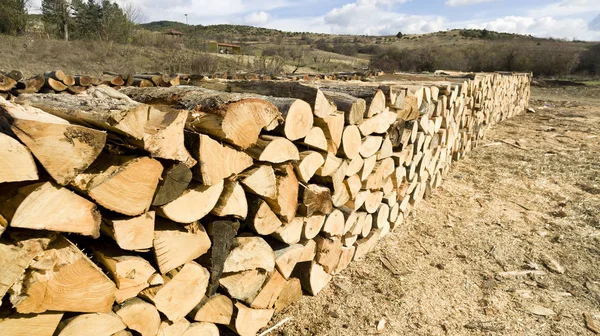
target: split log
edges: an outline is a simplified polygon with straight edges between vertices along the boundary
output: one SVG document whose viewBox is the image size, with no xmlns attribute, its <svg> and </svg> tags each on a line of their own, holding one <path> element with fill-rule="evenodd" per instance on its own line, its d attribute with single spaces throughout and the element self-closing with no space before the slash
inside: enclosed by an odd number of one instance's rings
<svg viewBox="0 0 600 336">
<path fill-rule="evenodd" d="M 142 140 L 127 140 L 132 144 L 150 153 L 152 157 L 178 161 L 182 162 L 189 167 L 195 166 L 196 162 L 187 150 L 184 144 L 184 128 L 188 115 L 188 111 L 182 110 L 169 109 L 164 107 L 158 108 L 152 107 L 148 107 L 148 118 L 144 126 L 144 134 Z"/>
<path fill-rule="evenodd" d="M 126 329 L 126 326 L 118 315 L 112 312 L 102 313 L 83 314 L 61 322 L 57 328 L 56 335 L 61 336 L 76 336 L 86 334 L 93 330 L 94 335 L 103 336 L 109 336 Z"/>
<path fill-rule="evenodd" d="M 393 145 L 390 138 L 389 134 L 387 134 L 384 138 L 383 142 L 378 153 L 377 154 L 377 158 L 378 160 L 382 160 L 388 158 L 390 158 L 393 154 Z"/>
<path fill-rule="evenodd" d="M 262 165 L 254 167 L 243 172 L 238 175 L 238 179 L 246 191 L 265 198 L 276 198 L 277 194 L 277 180 L 273 168 L 268 165 Z"/>
<path fill-rule="evenodd" d="M 285 138 L 265 135 L 263 135 L 247 149 L 247 153 L 253 158 L 259 161 L 274 163 L 281 163 L 294 160 L 299 160 L 299 153 L 297 147 L 292 142 Z"/>
<path fill-rule="evenodd" d="M 158 332 L 161 321 L 159 313 L 155 306 L 136 297 L 128 300 L 124 302 L 115 308 L 116 314 L 120 317 L 127 328 L 135 331 L 144 336 L 155 336 Z"/>
<path fill-rule="evenodd" d="M 156 271 L 149 262 L 139 256 L 127 255 L 115 248 L 105 245 L 100 245 L 94 248 L 94 259 L 106 269 L 116 284 L 118 289 L 115 293 L 116 303 L 121 303 L 128 299 L 135 297 L 142 290 L 150 286 L 151 279 L 156 273 Z"/>
<path fill-rule="evenodd" d="M 302 216 L 309 217 L 315 215 L 329 215 L 333 210 L 333 204 L 330 189 L 316 184 L 309 184 L 301 188 L 301 197 L 302 201 L 299 206 L 298 213 Z"/>
<path fill-rule="evenodd" d="M 155 86 L 153 82 L 149 80 L 140 78 L 134 78 L 133 82 L 133 86 L 140 87 L 153 87 Z"/>
<path fill-rule="evenodd" d="M 371 117 L 383 111 L 386 106 L 386 98 L 382 91 L 376 87 L 372 86 L 354 85 L 341 85 L 326 83 L 317 85 L 323 90 L 327 90 L 329 92 L 341 92 L 355 97 L 364 99 L 367 105 L 367 109 L 365 117 Z"/>
<path fill-rule="evenodd" d="M 110 73 L 104 73 L 100 78 L 100 80 L 103 84 L 108 85 L 115 86 L 119 87 L 124 86 L 125 82 L 122 76 L 114 73 L 108 74 Z"/>
<path fill-rule="evenodd" d="M 148 75 L 140 74 L 136 74 L 132 77 L 134 77 L 134 82 L 135 84 L 135 79 L 150 81 L 152 84 L 152 86 L 160 86 L 163 80 L 163 76 L 161 75 Z"/>
<path fill-rule="evenodd" d="M 188 262 L 163 286 L 157 291 L 152 300 L 158 310 L 164 314 L 169 320 L 175 322 L 182 319 L 200 303 L 205 294 L 209 279 L 209 273 L 206 269 L 194 262 Z"/>
<path fill-rule="evenodd" d="M 60 81 L 53 78 L 46 78 L 45 87 L 52 90 L 56 92 L 61 92 L 67 90 L 68 86 L 63 83 Z"/>
<path fill-rule="evenodd" d="M 30 151 L 23 145 L 16 140 L 6 134 L 0 133 L 0 161 L 9 163 L 11 164 L 6 164 L 0 165 L 0 183 L 9 182 L 29 181 L 38 179 L 38 175 L 37 168 Z"/>
<path fill-rule="evenodd" d="M 384 111 L 370 118 L 367 118 L 358 126 L 360 131 L 363 136 L 367 136 L 374 133 L 381 134 L 386 133 L 390 127 L 397 119 L 396 113 L 388 111 Z"/>
<path fill-rule="evenodd" d="M 85 172 L 77 176 L 71 185 L 87 195 L 107 209 L 131 216 L 139 215 L 147 211 L 150 206 L 163 170 L 162 165 L 156 160 L 146 157 L 134 158 L 103 153 Z"/>
<path fill-rule="evenodd" d="M 320 236 L 315 237 L 315 241 L 317 245 L 317 251 L 315 261 L 324 268 L 322 269 L 329 274 L 332 274 L 335 268 L 339 263 L 343 245 L 340 237 L 325 238 L 325 237 Z"/>
<path fill-rule="evenodd" d="M 318 294 L 329 282 L 333 277 L 325 271 L 323 267 L 314 261 L 308 261 L 306 262 L 302 262 L 297 265 L 292 275 L 292 276 L 300 279 L 302 287 L 309 294 L 314 296 Z"/>
<path fill-rule="evenodd" d="M 152 210 L 137 217 L 111 217 L 103 216 L 101 228 L 102 233 L 109 236 L 114 239 L 117 244 L 121 249 L 135 251 L 145 251 L 153 247 L 155 214 Z"/>
<path fill-rule="evenodd" d="M 306 102 L 302 100 L 290 98 L 265 97 L 265 99 L 275 105 L 281 113 L 283 118 L 283 123 L 274 130 L 281 134 L 291 141 L 295 141 L 305 137 L 313 126 L 313 114 L 311 106 Z"/>
<path fill-rule="evenodd" d="M 5 185 L 0 187 L 0 204 L 3 204 L 0 211 L 9 223 L 11 227 L 74 233 L 95 237 L 99 237 L 101 216 L 95 204 L 63 187 L 57 185 L 51 182 L 43 182 L 23 186 L 17 185 Z"/>
<path fill-rule="evenodd" d="M 287 164 L 277 168 L 276 170 L 277 190 L 277 196 L 273 198 L 267 197 L 265 199 L 273 211 L 280 216 L 284 221 L 289 222 L 294 218 L 298 205 L 299 184 L 294 172 L 292 164 Z"/>
<path fill-rule="evenodd" d="M 157 208 L 157 212 L 160 216 L 174 221 L 180 223 L 191 223 L 201 219 L 212 211 L 219 201 L 220 197 L 223 192 L 225 183 L 223 180 L 211 186 L 202 185 L 197 183 L 191 183 L 189 187 L 177 198 L 171 202 Z"/>
<path fill-rule="evenodd" d="M 206 87 L 229 92 L 252 93 L 267 96 L 282 97 L 297 98 L 309 103 L 313 108 L 315 117 L 323 117 L 332 113 L 336 110 L 336 106 L 326 98 L 326 96 L 319 89 L 303 85 L 297 82 L 258 81 L 231 81 L 224 83 L 203 83 Z"/>
<path fill-rule="evenodd" d="M 299 143 L 311 149 L 315 149 L 325 151 L 328 149 L 328 144 L 327 139 L 324 132 L 322 128 L 316 126 L 311 128 L 311 129 L 308 133 L 303 140 L 296 141 Z"/>
<path fill-rule="evenodd" d="M 368 193 L 367 198 L 365 202 L 364 208 L 369 214 L 373 214 L 376 212 L 380 205 L 382 201 L 383 197 L 383 192 L 379 191 L 372 191 Z"/>
<path fill-rule="evenodd" d="M 302 239 L 311 239 L 315 237 L 321 230 L 324 224 L 325 220 L 325 215 L 312 215 L 314 216 L 304 217 L 304 227 L 302 233 Z"/>
<path fill-rule="evenodd" d="M 16 101 L 20 104 L 27 104 L 38 108 L 74 123 L 86 124 L 139 140 L 143 139 L 145 126 L 148 119 L 148 106 L 134 102 L 128 97 L 111 88 L 104 86 L 90 88 L 85 94 L 75 96 L 51 94 L 21 94 Z"/>
<path fill-rule="evenodd" d="M 323 93 L 327 99 L 331 101 L 336 105 L 338 110 L 344 112 L 345 118 L 345 123 L 350 125 L 354 125 L 358 124 L 363 120 L 366 110 L 366 104 L 365 100 L 361 98 L 357 98 L 351 95 L 339 92 L 331 91 L 324 90 Z"/>
<path fill-rule="evenodd" d="M 362 237 L 367 237 L 370 233 L 373 228 L 373 218 L 372 214 L 366 213 L 364 219 L 361 233 L 358 235 Z"/>
<path fill-rule="evenodd" d="M 215 221 L 207 225 L 207 231 L 211 240 L 211 249 L 197 260 L 210 271 L 210 278 L 207 290 L 205 295 L 210 296 L 215 295 L 219 287 L 219 281 L 222 275 L 225 263 L 234 243 L 234 239 L 239 229 L 239 223 L 230 221 Z"/>
<path fill-rule="evenodd" d="M 174 323 L 171 323 L 167 321 L 162 321 L 159 327 L 159 331 L 157 335 L 164 336 L 183 336 L 186 331 L 190 327 L 191 323 L 185 319 L 182 319 Z"/>
<path fill-rule="evenodd" d="M 256 197 L 251 197 L 249 200 L 249 213 L 246 222 L 250 228 L 260 235 L 269 235 L 273 233 L 283 225 L 281 221 L 271 209 L 267 203 L 263 199 Z"/>
<path fill-rule="evenodd" d="M 321 168 L 325 162 L 325 160 L 321 154 L 317 152 L 313 151 L 304 151 L 299 153 L 299 161 L 293 163 L 297 177 L 301 182 L 306 183 L 309 181 L 319 168 Z"/>
<path fill-rule="evenodd" d="M 316 117 L 314 120 L 314 125 L 323 129 L 324 134 L 327 141 L 327 151 L 336 154 L 341 144 L 344 127 L 344 117 L 343 113 L 336 112 L 330 115 L 326 116 L 322 118 Z"/>
<path fill-rule="evenodd" d="M 202 322 L 200 323 L 191 323 L 182 336 L 219 336 L 219 330 L 216 325 L 210 323 Z"/>
<path fill-rule="evenodd" d="M 248 212 L 248 204 L 245 193 L 240 184 L 236 181 L 225 180 L 223 191 L 217 203 L 211 211 L 211 214 L 221 217 L 231 216 L 238 219 L 246 219 Z"/>
<path fill-rule="evenodd" d="M 90 76 L 84 75 L 75 75 L 73 77 L 75 81 L 75 85 L 82 86 L 86 87 L 92 85 L 92 79 Z"/>
<path fill-rule="evenodd" d="M 17 80 L 14 79 L 2 74 L 0 74 L 0 91 L 9 91 L 13 89 L 17 84 Z"/>
<path fill-rule="evenodd" d="M 121 91 L 141 103 L 158 103 L 174 105 L 193 111 L 188 118 L 187 128 L 194 131 L 207 134 L 245 149 L 255 143 L 262 129 L 273 130 L 282 119 L 281 114 L 273 104 L 253 96 L 221 92 L 195 87 L 143 88 L 128 87 Z"/>
<path fill-rule="evenodd" d="M 18 94 L 31 93 L 36 93 L 40 91 L 41 90 L 45 83 L 45 79 L 43 75 L 36 75 L 23 80 L 25 87 L 23 88 L 17 88 L 16 91 Z"/>
<path fill-rule="evenodd" d="M 152 204 L 154 206 L 161 206 L 171 202 L 178 198 L 186 189 L 192 179 L 192 171 L 183 163 L 179 162 L 168 166 L 164 169 L 155 194 Z"/>
<path fill-rule="evenodd" d="M 343 246 L 345 247 L 342 247 L 340 256 L 339 261 L 332 273 L 333 274 L 338 274 L 340 273 L 347 268 L 352 261 L 353 259 L 356 248 L 355 246 L 351 246 L 347 247 Z"/>
<path fill-rule="evenodd" d="M 309 240 L 302 241 L 300 244 L 304 246 L 302 254 L 298 262 L 303 262 L 310 261 L 314 260 L 314 259 L 316 255 L 316 242 L 312 239 L 307 239 Z"/>
<path fill-rule="evenodd" d="M 247 270 L 260 269 L 270 272 L 275 268 L 275 258 L 273 250 L 265 240 L 259 237 L 236 237 L 233 244 L 233 248 L 226 259 L 223 270 L 224 273 L 238 272 Z"/>
<path fill-rule="evenodd" d="M 360 179 L 359 175 L 356 174 L 349 177 L 344 180 L 344 183 L 350 195 L 351 199 L 355 199 L 357 196 L 359 192 L 362 187 L 362 183 Z"/>
<path fill-rule="evenodd" d="M 280 248 L 274 248 L 275 261 L 275 265 L 280 274 L 286 279 L 290 277 L 293 270 L 296 265 L 301 257 L 303 252 L 304 246 L 298 244 L 286 245 Z"/>
<path fill-rule="evenodd" d="M 344 129 L 341 142 L 341 145 L 339 149 L 338 154 L 348 159 L 353 159 L 359 156 L 359 152 L 362 142 L 361 134 L 358 127 L 351 125 L 347 125 Z"/>
<path fill-rule="evenodd" d="M 367 254 L 373 250 L 379 240 L 380 234 L 380 230 L 372 230 L 368 236 L 357 241 L 356 246 L 356 250 L 354 256 L 354 260 L 363 260 Z"/>
<path fill-rule="evenodd" d="M 48 310 L 55 311 L 88 312 L 106 312 L 110 311 L 114 301 L 114 294 L 116 290 L 115 284 L 73 244 L 61 235 L 43 252 L 36 257 L 32 265 L 26 272 L 21 286 L 11 294 L 11 302 L 19 313 L 41 313 Z"/>
<path fill-rule="evenodd" d="M 336 209 L 327 216 L 321 232 L 329 236 L 339 236 L 344 234 L 345 221 L 344 214 L 340 210 Z"/>
<path fill-rule="evenodd" d="M 41 336 L 53 336 L 58 325 L 64 314 L 61 312 L 48 312 L 40 314 L 13 314 L 1 320 L 0 321 L 0 330 L 7 335 L 16 336 L 28 336 L 32 335 Z"/>
<path fill-rule="evenodd" d="M 304 218 L 300 217 L 295 217 L 291 222 L 287 223 L 277 229 L 272 235 L 276 239 L 284 243 L 289 244 L 294 244 L 298 243 L 301 239 L 303 228 L 304 222 Z"/>
<path fill-rule="evenodd" d="M 383 138 L 380 136 L 369 136 L 365 137 L 360 147 L 359 151 L 361 156 L 366 159 L 367 158 L 374 156 L 380 148 L 383 141 Z"/>
<path fill-rule="evenodd" d="M 154 252 L 160 272 L 164 274 L 205 254 L 211 246 L 211 242 L 202 224 L 196 222 L 185 227 L 175 223 L 157 218 L 155 226 L 154 239 Z"/>
<path fill-rule="evenodd" d="M 192 132 L 185 132 L 185 144 L 190 150 L 193 157 L 198 161 L 198 165 L 192 168 L 194 173 L 194 178 L 206 185 L 213 185 L 217 184 L 224 179 L 240 173 L 251 166 L 253 162 L 252 158 L 247 154 L 237 150 L 227 145 L 223 145 L 206 135 Z"/>
<path fill-rule="evenodd" d="M 295 303 L 300 301 L 302 298 L 302 289 L 300 281 L 298 278 L 290 278 L 286 283 L 274 305 L 275 314 L 280 312 L 287 307 Z"/>
<path fill-rule="evenodd" d="M 46 234 L 38 235 L 34 235 L 25 238 L 17 236 L 13 239 L 12 235 L 8 234 L 11 239 L 2 238 L 0 241 L 0 264 L 4 265 L 0 270 L 0 297 L 4 297 L 8 290 L 19 280 L 36 256 L 46 249 L 51 242 L 55 239 L 55 236 Z"/>
<path fill-rule="evenodd" d="M 221 294 L 216 294 L 209 298 L 205 297 L 195 309 L 191 312 L 190 316 L 196 321 L 227 325 L 230 323 L 233 313 L 233 301 L 228 297 Z"/>
<path fill-rule="evenodd" d="M 24 94 L 19 96 L 17 102 L 21 104 L 30 105 L 76 124 L 87 125 L 102 129 L 124 136 L 126 141 L 148 152 L 155 157 L 173 160 L 181 161 L 190 167 L 194 165 L 195 161 L 185 149 L 183 129 L 188 113 L 187 111 L 166 109 L 163 111 L 153 107 L 135 102 L 125 95 L 109 87 L 99 86 L 88 89 L 81 94 L 75 95 L 47 94 Z"/>
<path fill-rule="evenodd" d="M 228 295 L 233 299 L 239 300 L 248 303 L 252 302 L 259 292 L 268 277 L 268 273 L 261 269 L 253 269 L 244 271 L 232 273 L 226 273 L 220 278 L 219 282 L 222 288 L 224 288 Z"/>
<path fill-rule="evenodd" d="M 272 317 L 274 312 L 274 309 L 256 309 L 250 308 L 239 302 L 235 303 L 234 317 L 229 327 L 239 335 L 244 336 L 255 336 L 259 330 L 268 324 Z"/>
<path fill-rule="evenodd" d="M 346 176 L 349 177 L 357 174 L 360 172 L 364 165 L 364 159 L 359 155 L 350 160 L 345 162 L 348 162 L 348 167 L 346 171 Z"/>
<path fill-rule="evenodd" d="M 106 142 L 106 133 L 88 128 L 71 124 L 65 120 L 42 111 L 33 107 L 17 105 L 6 101 L 0 101 L 0 130 L 13 134 L 27 146 L 46 170 L 59 184 L 64 185 L 70 182 L 80 173 L 86 170 L 98 156 L 101 152 Z"/>
<path fill-rule="evenodd" d="M 260 309 L 269 309 L 273 307 L 277 299 L 286 284 L 286 280 L 276 269 L 264 284 L 258 293 L 249 304 L 251 308 Z"/>
<path fill-rule="evenodd" d="M 390 209 L 388 205 L 384 203 L 382 203 L 379 207 L 379 209 L 375 212 L 374 217 L 374 223 L 375 228 L 380 229 L 382 229 L 387 225 L 385 224 L 389 225 L 389 217 Z"/>
<path fill-rule="evenodd" d="M 0 236 L 2 236 L 2 235 L 5 231 L 8 226 L 8 222 L 0 212 Z"/>
<path fill-rule="evenodd" d="M 343 160 L 337 157 L 331 153 L 322 153 L 324 160 L 324 164 L 314 173 L 317 175 L 322 177 L 333 176 L 337 172 L 339 168 L 342 164 Z"/>
</svg>

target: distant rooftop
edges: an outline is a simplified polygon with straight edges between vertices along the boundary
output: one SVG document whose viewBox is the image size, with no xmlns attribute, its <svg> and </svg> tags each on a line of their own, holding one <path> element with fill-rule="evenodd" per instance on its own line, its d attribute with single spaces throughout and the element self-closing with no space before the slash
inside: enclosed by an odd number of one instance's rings
<svg viewBox="0 0 600 336">
<path fill-rule="evenodd" d="M 185 34 L 183 32 L 172 29 L 171 29 L 164 33 L 170 35 L 174 35 L 181 36 Z"/>
</svg>

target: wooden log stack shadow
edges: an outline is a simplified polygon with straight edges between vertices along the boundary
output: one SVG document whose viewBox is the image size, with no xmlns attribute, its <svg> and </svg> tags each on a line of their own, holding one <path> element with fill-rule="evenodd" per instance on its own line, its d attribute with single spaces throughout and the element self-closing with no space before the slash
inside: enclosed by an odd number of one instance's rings
<svg viewBox="0 0 600 336">
<path fill-rule="evenodd" d="M 119 90 L 106 85 L 93 86 L 94 79 L 54 71 L 46 74 L 34 85 L 55 92 L 23 89 L 14 100 L 0 99 L 0 264 L 0 330 L 8 335 L 217 335 L 226 327 L 240 335 L 255 335 L 271 321 L 273 315 L 306 295 L 316 295 L 354 260 L 361 260 L 391 231 L 402 226 L 405 219 L 446 177 L 453 163 L 476 147 L 491 126 L 527 110 L 530 93 L 531 74 L 481 73 L 467 78 L 420 81 L 403 80 L 373 83 L 354 81 L 262 81 L 206 80 L 195 86 L 160 85 L 167 80 L 162 75 L 120 76 L 106 74 L 101 81 L 123 89 Z M 95 86 L 74 95 L 62 95 L 61 87 Z M 10 86 L 22 80 L 16 75 L 0 78 L 0 85 Z"/>
</svg>

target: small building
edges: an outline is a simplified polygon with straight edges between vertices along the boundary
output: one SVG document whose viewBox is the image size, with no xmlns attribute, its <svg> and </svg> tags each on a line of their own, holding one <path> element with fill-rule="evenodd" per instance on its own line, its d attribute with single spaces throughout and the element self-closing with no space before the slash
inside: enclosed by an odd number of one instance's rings
<svg viewBox="0 0 600 336">
<path fill-rule="evenodd" d="M 183 32 L 172 29 L 171 29 L 164 33 L 170 36 L 178 37 L 182 37 L 184 34 Z"/>
<path fill-rule="evenodd" d="M 226 54 L 241 55 L 242 53 L 241 47 L 242 46 L 233 44 L 221 43 L 214 41 L 210 41 L 208 47 L 208 51 L 214 53 Z"/>
</svg>

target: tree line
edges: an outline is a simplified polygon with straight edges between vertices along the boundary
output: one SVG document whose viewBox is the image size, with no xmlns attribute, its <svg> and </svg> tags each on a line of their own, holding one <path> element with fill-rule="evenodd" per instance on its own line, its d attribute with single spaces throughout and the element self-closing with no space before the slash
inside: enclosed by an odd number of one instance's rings
<svg viewBox="0 0 600 336">
<path fill-rule="evenodd" d="M 437 46 L 429 45 L 411 48 L 390 47 L 378 50 L 371 58 L 371 66 L 375 69 L 390 72 L 394 71 L 417 72 L 431 72 L 441 69 L 463 71 L 485 72 L 494 71 L 532 72 L 536 76 L 600 76 L 600 44 L 590 44 L 584 47 L 576 47 L 567 42 L 560 42 L 544 44 L 506 41 L 472 45 Z"/>
<path fill-rule="evenodd" d="M 130 8 L 123 8 L 113 1 L 107 0 L 41 0 L 41 19 L 43 23 L 45 32 L 54 37 L 67 40 L 74 39 L 82 39 L 112 41 L 123 43 L 127 42 L 135 27 L 134 18 L 135 12 Z M 1 0 L 0 5 L 0 34 L 22 34 L 26 32 L 28 17 L 28 0 Z"/>
</svg>

